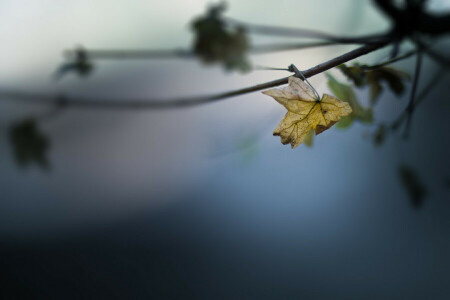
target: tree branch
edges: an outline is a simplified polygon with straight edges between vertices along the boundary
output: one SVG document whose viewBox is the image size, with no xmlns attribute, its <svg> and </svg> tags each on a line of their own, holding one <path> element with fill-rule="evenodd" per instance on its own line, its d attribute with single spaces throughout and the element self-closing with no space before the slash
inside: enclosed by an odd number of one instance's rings
<svg viewBox="0 0 450 300">
<path fill-rule="evenodd" d="M 288 82 L 288 76 L 280 79 L 275 80 L 249 87 L 217 94 L 196 97 L 178 98 L 170 100 L 143 100 L 129 99 L 117 100 L 69 97 L 68 95 L 42 95 L 32 94 L 15 91 L 0 91 L 0 97 L 3 99 L 10 99 L 35 104 L 53 105 L 61 107 L 88 108 L 132 109 L 156 109 L 171 108 L 193 106 L 216 101 L 265 89 L 289 83 Z M 374 44 L 363 46 L 311 68 L 302 72 L 304 77 L 308 78 L 321 73 L 339 65 L 379 49 L 389 44 L 385 41 L 384 43 Z"/>
<path fill-rule="evenodd" d="M 228 22 L 231 25 L 244 28 L 248 31 L 255 34 L 275 36 L 292 37 L 296 38 L 300 37 L 305 38 L 313 38 L 345 44 L 367 44 L 385 42 L 390 39 L 389 33 L 375 34 L 362 36 L 350 37 L 337 36 L 316 30 L 280 26 L 266 25 L 252 24 L 233 19 L 234 18 L 224 17 L 224 20 Z"/>
<path fill-rule="evenodd" d="M 168 49 L 156 50 L 152 49 L 140 50 L 136 50 L 130 49 L 126 50 L 104 49 L 83 49 L 84 52 L 89 59 L 97 60 L 102 59 L 108 60 L 111 59 L 169 59 L 177 58 L 184 59 L 193 59 L 198 56 L 193 51 L 185 49 Z M 249 54 L 264 54 L 268 53 L 311 48 L 338 45 L 342 43 L 327 41 L 322 42 L 298 43 L 275 44 L 259 45 L 251 47 Z M 68 50 L 64 51 L 64 56 L 72 60 L 75 54 L 79 50 L 75 49 L 76 50 Z"/>
<path fill-rule="evenodd" d="M 395 25 L 394 29 L 398 35 L 408 35 L 412 32 L 418 32 L 435 36 L 448 34 L 450 30 L 450 14 L 435 15 L 427 13 L 424 8 L 424 1 L 407 1 L 407 4 L 405 8 L 400 8 L 395 5 L 393 0 L 374 0 L 374 2 L 386 16 L 388 16 Z"/>
<path fill-rule="evenodd" d="M 450 60 L 445 57 L 439 53 L 435 51 L 429 46 L 427 45 L 419 39 L 415 38 L 417 39 L 413 39 L 419 49 L 420 49 L 426 54 L 433 60 L 437 63 L 441 65 L 445 65 L 446 67 L 450 67 Z"/>
<path fill-rule="evenodd" d="M 442 81 L 442 80 L 445 76 L 447 72 L 445 67 L 441 67 L 434 75 L 429 81 L 426 86 L 422 89 L 420 93 L 417 97 L 416 99 L 417 99 L 414 105 L 415 108 L 427 98 L 426 96 L 428 95 L 438 82 Z M 394 130 L 396 130 L 401 124 L 407 116 L 407 111 L 406 108 L 390 126 L 389 129 Z"/>
<path fill-rule="evenodd" d="M 415 72 L 412 87 L 410 99 L 409 103 L 406 109 L 407 115 L 407 121 L 405 130 L 404 134 L 404 138 L 407 138 L 409 134 L 409 130 L 411 122 L 413 111 L 414 113 L 415 104 L 414 106 L 415 96 L 418 84 L 418 80 L 420 76 L 421 67 L 422 65 L 422 53 L 420 50 L 417 56 L 417 58 Z"/>
<path fill-rule="evenodd" d="M 366 66 L 362 67 L 364 70 L 371 71 L 391 64 L 401 60 L 406 59 L 418 53 L 416 49 L 409 51 L 404 54 L 393 59 L 388 60 L 384 62 L 374 65 L 370 66 Z"/>
</svg>

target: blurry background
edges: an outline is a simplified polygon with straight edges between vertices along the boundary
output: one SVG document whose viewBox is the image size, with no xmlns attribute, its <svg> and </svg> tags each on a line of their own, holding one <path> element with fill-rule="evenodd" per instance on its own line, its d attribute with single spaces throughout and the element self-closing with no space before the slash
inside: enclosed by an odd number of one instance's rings
<svg viewBox="0 0 450 300">
<path fill-rule="evenodd" d="M 183 298 L 218 299 L 371 298 L 446 299 L 450 292 L 450 177 L 448 107 L 449 84 L 447 76 L 430 92 L 429 99 L 415 111 L 409 141 L 403 141 L 400 136 L 391 136 L 382 147 L 374 147 L 368 135 L 374 128 L 357 123 L 345 131 L 332 128 L 316 138 L 312 148 L 283 146 L 271 133 L 286 112 L 279 104 L 258 92 L 196 107 L 169 110 L 135 111 L 70 109 L 41 124 L 41 130 L 52 140 L 48 155 L 51 167 L 47 172 L 34 165 L 22 169 L 15 163 L 7 132 L 10 123 L 49 110 L 40 106 L 0 101 L 0 293 L 5 299 L 18 298 Z M 248 86 L 287 76 L 283 71 L 255 71 L 245 75 L 235 72 L 226 72 L 219 66 L 204 66 L 196 60 L 152 60 L 98 61 L 91 76 L 81 79 L 72 73 L 58 81 L 51 79 L 62 58 L 62 51 L 80 45 L 95 49 L 189 48 L 192 38 L 189 23 L 211 3 L 207 1 L 55 1 L 4 1 L 0 3 L 2 53 L 0 73 L 0 88 L 13 88 L 31 92 L 66 92 L 72 95 L 117 99 L 128 98 L 168 98 L 218 92 Z M 229 1 L 226 15 L 249 22 L 319 29 L 339 35 L 356 35 L 380 32 L 389 28 L 389 23 L 369 1 L 351 0 L 341 1 L 321 0 L 314 1 Z M 306 69 L 357 47 L 346 45 L 251 56 L 252 63 L 280 68 L 294 63 L 301 69 Z M 405 163 L 415 169 L 427 191 L 425 201 L 418 208 L 412 205 L 398 175 L 398 166 Z M 394 120 L 406 106 L 409 92 L 400 99 L 387 90 L 373 112 L 377 122 Z M 390 48 L 357 59 L 365 63 L 376 63 L 388 58 Z M 437 65 L 426 58 L 420 89 L 437 69 Z M 320 93 L 329 92 L 322 74 L 309 79 Z M 430 1 L 431 10 L 441 11 L 450 7 L 449 1 Z M 252 36 L 253 44 L 293 40 Z M 395 65 L 412 74 L 414 58 Z M 367 90 L 357 90 L 361 101 L 367 103 Z M 448 43 L 441 41 L 437 49 L 448 52 Z"/>
</svg>

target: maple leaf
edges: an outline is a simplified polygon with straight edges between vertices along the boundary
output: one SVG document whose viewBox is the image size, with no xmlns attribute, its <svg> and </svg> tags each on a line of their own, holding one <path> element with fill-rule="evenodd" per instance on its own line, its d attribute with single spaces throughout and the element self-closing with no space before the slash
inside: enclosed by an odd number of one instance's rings
<svg viewBox="0 0 450 300">
<path fill-rule="evenodd" d="M 274 98 L 278 102 L 285 107 L 288 111 L 283 119 L 274 131 L 273 135 L 281 137 L 282 144 L 290 144 L 294 148 L 302 144 L 310 131 L 314 130 L 316 135 L 328 129 L 341 119 L 341 117 L 349 115 L 352 111 L 349 104 L 327 94 L 323 94 L 322 98 L 319 100 L 312 89 L 298 77 L 290 76 L 288 82 L 288 86 L 280 89 L 276 88 L 265 91 L 262 93 Z"/>
</svg>

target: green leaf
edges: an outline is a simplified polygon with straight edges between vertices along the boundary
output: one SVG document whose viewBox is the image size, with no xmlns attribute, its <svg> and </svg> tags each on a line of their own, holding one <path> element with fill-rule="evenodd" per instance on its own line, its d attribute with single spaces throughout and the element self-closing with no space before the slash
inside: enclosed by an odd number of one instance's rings
<svg viewBox="0 0 450 300">
<path fill-rule="evenodd" d="M 353 89 L 350 85 L 345 84 L 338 81 L 331 75 L 327 73 L 326 75 L 328 79 L 328 85 L 330 89 L 335 96 L 341 100 L 349 103 L 352 108 L 353 112 L 346 119 L 342 118 L 338 124 L 342 122 L 337 128 L 346 128 L 350 126 L 353 122 L 353 120 L 357 120 L 363 123 L 373 123 L 373 116 L 372 109 L 363 107 L 360 103 Z"/>
<path fill-rule="evenodd" d="M 349 80 L 354 82 L 354 84 L 358 87 L 363 87 L 366 83 L 365 78 L 365 74 L 360 65 L 356 63 L 353 66 L 349 67 L 344 64 L 342 64 L 337 67 Z"/>
<path fill-rule="evenodd" d="M 341 117 L 341 119 L 335 126 L 336 128 L 345 129 L 349 127 L 353 124 L 354 118 L 355 117 L 351 115 L 349 116 Z"/>
<path fill-rule="evenodd" d="M 363 87 L 369 85 L 369 90 L 371 106 L 375 104 L 381 94 L 383 88 L 382 83 L 386 82 L 389 88 L 397 95 L 402 95 L 405 90 L 404 80 L 410 80 L 410 76 L 407 73 L 394 68 L 385 66 L 370 70 L 368 66 L 356 63 L 350 67 L 343 64 L 337 67 L 344 75 L 358 87 Z"/>
<path fill-rule="evenodd" d="M 410 79 L 409 74 L 391 67 L 381 67 L 367 72 L 367 81 L 370 87 L 370 96 L 371 104 L 374 105 L 378 99 L 381 93 L 382 89 L 382 82 L 386 82 L 388 86 L 395 94 L 399 96 L 404 93 L 405 89 L 404 81 Z"/>
<path fill-rule="evenodd" d="M 259 136 L 255 133 L 242 137 L 239 141 L 237 145 L 237 149 L 242 157 L 243 161 L 249 161 L 253 159 L 254 159 L 258 152 L 259 138 Z"/>
<path fill-rule="evenodd" d="M 307 134 L 304 141 L 303 142 L 307 147 L 311 147 L 313 146 L 313 142 L 315 134 L 315 131 L 314 130 L 310 130 Z"/>
</svg>

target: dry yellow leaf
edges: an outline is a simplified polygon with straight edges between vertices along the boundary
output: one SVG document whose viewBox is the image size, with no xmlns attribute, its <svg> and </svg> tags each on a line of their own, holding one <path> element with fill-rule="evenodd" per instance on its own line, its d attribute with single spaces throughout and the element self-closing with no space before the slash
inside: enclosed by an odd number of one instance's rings
<svg viewBox="0 0 450 300">
<path fill-rule="evenodd" d="M 323 94 L 322 99 L 319 100 L 310 86 L 297 77 L 289 76 L 288 86 L 280 89 L 272 89 L 262 92 L 272 97 L 288 110 L 285 116 L 274 131 L 273 135 L 281 137 L 282 144 L 291 144 L 292 149 L 299 146 L 305 139 L 309 131 L 313 130 L 318 134 L 328 129 L 336 123 L 341 117 L 349 115 L 352 111 L 349 104 L 327 94 Z"/>
</svg>

